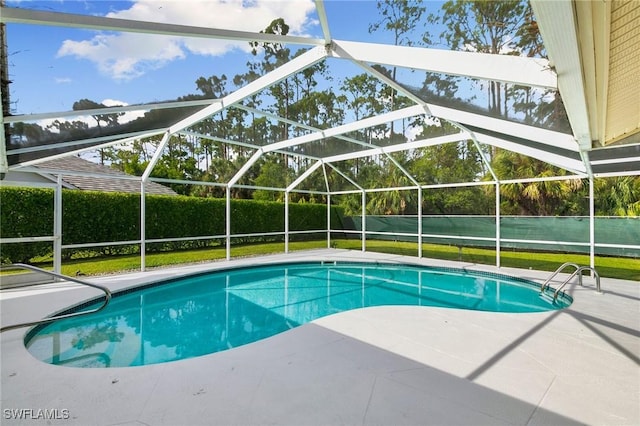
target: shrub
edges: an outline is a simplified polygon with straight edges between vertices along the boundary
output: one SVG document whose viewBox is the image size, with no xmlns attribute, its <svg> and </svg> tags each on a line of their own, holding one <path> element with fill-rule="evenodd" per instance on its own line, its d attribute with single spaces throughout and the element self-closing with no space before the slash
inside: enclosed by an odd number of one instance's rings
<svg viewBox="0 0 640 426">
<path fill-rule="evenodd" d="M 54 190 L 48 189 L 5 187 L 0 187 L 0 237 L 5 238 L 36 237 L 49 236 L 53 235 Z M 21 243 L 3 244 L 0 250 L 0 258 L 3 263 L 28 262 L 32 257 L 45 255 L 53 250 L 53 242 L 34 242 L 32 243 Z"/>
<path fill-rule="evenodd" d="M 89 191 L 63 190 L 63 245 L 140 240 L 140 198 L 139 194 L 93 192 Z M 226 229 L 226 200 L 217 198 L 203 198 L 180 196 L 147 195 L 145 199 L 146 225 L 145 232 L 147 239 L 182 238 L 208 236 L 224 236 Z M 3 238 L 31 236 L 48 236 L 53 234 L 53 190 L 5 187 L 1 188 L 2 210 L 0 228 Z M 245 234 L 284 231 L 284 204 L 277 202 L 235 199 L 231 203 L 231 234 Z M 321 204 L 293 204 L 289 206 L 290 230 L 326 230 L 326 206 Z M 2 245 L 2 262 L 25 262 L 36 256 L 51 254 L 53 246 L 50 242 Z M 147 251 L 157 251 L 189 249 L 221 244 L 220 237 L 203 240 L 190 240 L 147 244 Z M 136 250 L 134 245 L 109 245 L 100 247 L 63 250 L 65 257 L 89 257 L 98 254 L 125 254 Z M 233 243 L 260 242 L 282 240 L 282 236 L 252 236 L 233 238 Z M 334 229 L 340 222 L 341 214 L 338 209 L 332 208 L 332 222 Z"/>
</svg>

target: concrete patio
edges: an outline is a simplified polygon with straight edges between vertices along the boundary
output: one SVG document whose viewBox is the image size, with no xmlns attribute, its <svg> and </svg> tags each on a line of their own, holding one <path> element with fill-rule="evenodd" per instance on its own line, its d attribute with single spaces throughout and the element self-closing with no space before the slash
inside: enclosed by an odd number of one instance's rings
<svg viewBox="0 0 640 426">
<path fill-rule="evenodd" d="M 218 353 L 182 361 L 132 368 L 84 369 L 54 366 L 36 360 L 26 351 L 23 341 L 27 328 L 5 332 L 1 335 L 1 387 L 2 424 L 127 425 L 237 425 L 260 424 L 303 425 L 363 424 L 390 425 L 553 425 L 576 424 L 605 425 L 640 425 L 640 282 L 602 279 L 603 294 L 596 294 L 592 280 L 585 277 L 585 288 L 573 284 L 568 291 L 575 302 L 566 310 L 527 314 L 509 314 L 426 307 L 388 306 L 355 310 L 323 318 L 259 342 Z M 163 278 L 215 268 L 289 260 L 377 260 L 497 271 L 495 267 L 380 254 L 327 249 L 180 267 L 89 279 L 116 290 Z M 2 325 L 36 319 L 96 295 L 95 291 L 64 283 L 26 290 L 5 290 L 0 297 Z M 502 268 L 499 272 L 542 282 L 550 273 Z M 38 418 L 43 409 L 58 419 Z M 552 285 L 567 277 L 561 274 Z"/>
</svg>

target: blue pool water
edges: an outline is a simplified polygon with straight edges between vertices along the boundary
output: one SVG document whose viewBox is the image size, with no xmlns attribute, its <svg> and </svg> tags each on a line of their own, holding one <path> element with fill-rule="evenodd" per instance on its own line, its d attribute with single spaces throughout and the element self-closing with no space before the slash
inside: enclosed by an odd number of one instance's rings
<svg viewBox="0 0 640 426">
<path fill-rule="evenodd" d="M 469 273 L 461 270 L 437 269 L 406 265 L 361 263 L 324 263 L 316 262 L 272 265 L 219 271 L 157 283 L 115 294 L 107 308 L 97 313 L 58 321 L 32 329 L 25 341 L 28 351 L 38 359 L 51 364 L 81 367 L 117 367 L 147 365 L 189 358 L 226 350 L 263 339 L 324 316 L 357 308 L 385 305 L 419 305 L 501 312 L 535 312 L 559 309 L 570 305 L 571 299 L 563 295 L 556 303 L 552 303 L 550 294 L 539 295 L 539 285 L 532 282 L 489 273 Z M 88 310 L 96 306 L 98 302 L 85 304 L 69 311 Z"/>
</svg>

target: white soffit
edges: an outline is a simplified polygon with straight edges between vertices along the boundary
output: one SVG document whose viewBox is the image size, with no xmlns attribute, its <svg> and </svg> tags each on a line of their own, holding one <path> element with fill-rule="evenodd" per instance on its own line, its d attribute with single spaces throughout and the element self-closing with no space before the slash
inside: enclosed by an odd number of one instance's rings
<svg viewBox="0 0 640 426">
<path fill-rule="evenodd" d="M 575 136 L 584 152 L 600 146 L 611 145 L 640 132 L 640 0 L 590 1 L 558 1 L 530 0 L 549 58 L 558 75 L 558 86 Z M 630 143 L 637 142 L 637 137 L 629 139 Z"/>
<path fill-rule="evenodd" d="M 611 2 L 611 18 L 609 44 L 609 65 L 605 128 L 604 133 L 604 144 L 607 145 L 640 132 L 640 0 L 618 0 Z"/>
</svg>

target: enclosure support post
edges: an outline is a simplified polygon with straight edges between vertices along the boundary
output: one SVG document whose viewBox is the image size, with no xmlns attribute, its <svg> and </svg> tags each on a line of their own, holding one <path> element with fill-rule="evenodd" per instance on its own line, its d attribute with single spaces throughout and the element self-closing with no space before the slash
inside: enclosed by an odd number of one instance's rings
<svg viewBox="0 0 640 426">
<path fill-rule="evenodd" d="M 288 254 L 289 252 L 289 192 L 287 191 L 285 192 L 284 213 L 284 221 L 285 253 Z"/>
<path fill-rule="evenodd" d="M 54 207 L 54 247 L 53 270 L 56 273 L 61 274 L 62 243 L 62 216 L 63 212 L 62 203 L 62 175 L 57 175 L 57 185 L 55 190 Z"/>
<path fill-rule="evenodd" d="M 422 258 L 422 244 L 423 246 L 422 239 L 423 241 L 422 235 L 423 231 L 422 222 L 422 187 L 418 186 L 417 190 L 418 194 L 418 198 L 417 202 L 418 202 L 417 208 L 418 220 L 418 258 Z"/>
<path fill-rule="evenodd" d="M 140 264 L 141 273 L 146 270 L 146 207 L 145 186 L 145 182 L 143 179 L 141 182 L 141 189 L 140 193 L 141 197 L 140 202 Z"/>
<path fill-rule="evenodd" d="M 226 256 L 226 260 L 230 260 L 231 256 L 230 246 L 231 242 L 230 236 L 231 234 L 231 213 L 230 190 L 230 185 L 226 185 L 226 197 L 225 218 L 226 216 L 225 225 L 225 236 Z"/>
<path fill-rule="evenodd" d="M 4 116 L 9 116 L 9 95 L 8 84 L 9 80 L 8 76 L 7 57 L 6 41 L 4 28 L 4 24 L 0 24 L 3 26 L 2 31 L 0 31 L 0 78 L 1 82 L 0 87 L 0 99 L 2 106 L 0 116 L 0 180 L 3 180 L 8 172 L 9 167 L 6 150 L 6 140 Z M 4 1 L 0 2 L 4 7 Z"/>
<path fill-rule="evenodd" d="M 361 198 L 362 206 L 362 221 L 361 219 L 362 242 L 361 249 L 363 252 L 366 251 L 366 193 L 363 189 Z"/>
<path fill-rule="evenodd" d="M 495 212 L 496 218 L 496 267 L 499 268 L 501 267 L 501 261 L 500 250 L 501 246 L 500 241 L 500 218 L 501 214 L 500 209 L 500 183 L 496 180 L 495 184 L 496 192 L 496 214 Z"/>
<path fill-rule="evenodd" d="M 161 156 L 171 137 L 171 135 L 168 130 L 164 134 L 160 142 L 146 168 L 142 176 L 142 181 L 145 182 L 148 180 L 155 166 L 159 160 Z"/>
<path fill-rule="evenodd" d="M 330 215 L 331 209 L 331 195 L 329 183 L 327 175 L 327 172 L 325 163 L 322 163 L 322 169 L 326 192 L 327 212 L 327 248 L 331 248 L 331 213 Z"/>
<path fill-rule="evenodd" d="M 590 266 L 593 270 L 595 267 L 595 213 L 594 190 L 594 179 L 592 174 L 589 178 L 589 222 L 590 262 Z"/>
<path fill-rule="evenodd" d="M 326 196 L 327 204 L 327 248 L 331 248 L 331 194 L 327 192 L 327 198 Z"/>
</svg>

